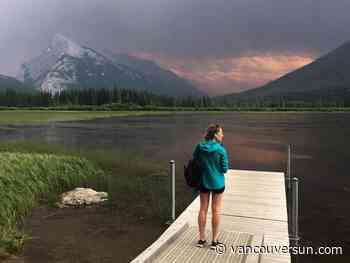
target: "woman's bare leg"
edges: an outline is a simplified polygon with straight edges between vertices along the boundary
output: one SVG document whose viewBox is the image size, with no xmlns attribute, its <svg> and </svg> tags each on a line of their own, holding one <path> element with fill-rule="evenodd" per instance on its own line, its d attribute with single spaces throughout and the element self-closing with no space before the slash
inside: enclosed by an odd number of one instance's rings
<svg viewBox="0 0 350 263">
<path fill-rule="evenodd" d="M 212 193 L 212 205 L 211 203 L 212 209 L 212 240 L 215 241 L 218 239 L 219 229 L 220 219 L 221 205 L 222 201 L 223 193 L 218 194 Z"/>
<path fill-rule="evenodd" d="M 199 239 L 201 240 L 205 240 L 205 233 L 206 219 L 209 203 L 209 198 L 210 194 L 209 192 L 207 193 L 200 193 L 200 208 L 198 216 L 199 234 Z"/>
</svg>

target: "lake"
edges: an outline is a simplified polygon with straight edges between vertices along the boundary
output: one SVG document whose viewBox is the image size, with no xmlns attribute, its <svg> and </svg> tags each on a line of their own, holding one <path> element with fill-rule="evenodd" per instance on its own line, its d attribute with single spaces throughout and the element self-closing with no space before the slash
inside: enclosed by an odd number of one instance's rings
<svg viewBox="0 0 350 263">
<path fill-rule="evenodd" d="M 292 158 L 291 169 L 292 175 L 300 178 L 300 234 L 303 244 L 317 246 L 343 246 L 343 252 L 350 248 L 350 211 L 348 202 L 350 195 L 349 163 L 350 157 L 350 113 L 233 113 L 215 113 L 175 114 L 164 116 L 116 117 L 102 119 L 51 123 L 36 125 L 0 125 L 0 139 L 29 140 L 35 139 L 64 145 L 69 148 L 114 149 L 132 151 L 142 154 L 148 158 L 164 164 L 167 168 L 169 160 L 174 159 L 176 163 L 178 180 L 178 192 L 182 193 L 187 191 L 183 183 L 182 173 L 183 165 L 191 155 L 194 145 L 203 137 L 205 130 L 209 123 L 218 123 L 223 126 L 224 134 L 224 143 L 229 155 L 231 168 L 235 169 L 277 171 L 286 171 L 287 161 L 287 145 L 292 144 Z M 180 212 L 182 207 L 177 207 Z"/>
</svg>

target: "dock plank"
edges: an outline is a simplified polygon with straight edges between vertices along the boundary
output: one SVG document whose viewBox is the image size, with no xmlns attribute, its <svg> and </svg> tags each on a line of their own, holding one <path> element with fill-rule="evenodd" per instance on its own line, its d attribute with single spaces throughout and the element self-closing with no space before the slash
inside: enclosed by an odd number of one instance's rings
<svg viewBox="0 0 350 263">
<path fill-rule="evenodd" d="M 291 262 L 290 253 L 233 254 L 229 251 L 231 246 L 242 245 L 261 246 L 289 246 L 288 225 L 284 173 L 278 172 L 239 170 L 229 170 L 225 175 L 226 188 L 223 198 L 219 239 L 225 242 L 227 252 L 221 255 L 207 248 L 198 248 L 194 245 L 198 239 L 198 225 L 197 221 L 199 206 L 199 197 L 195 198 L 193 202 L 188 206 L 168 229 L 151 246 L 132 261 L 133 263 L 148 262 L 243 262 L 251 263 L 258 262 L 262 263 L 275 262 Z M 211 240 L 211 233 L 208 229 L 211 228 L 211 210 L 209 206 L 207 220 L 207 240 Z"/>
</svg>

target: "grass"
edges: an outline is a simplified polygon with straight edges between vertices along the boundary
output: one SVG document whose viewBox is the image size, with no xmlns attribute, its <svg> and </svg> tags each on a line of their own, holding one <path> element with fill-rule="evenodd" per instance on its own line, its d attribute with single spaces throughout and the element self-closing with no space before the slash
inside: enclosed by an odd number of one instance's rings
<svg viewBox="0 0 350 263">
<path fill-rule="evenodd" d="M 46 110 L 0 110 L 0 124 L 14 124 L 41 123 L 59 121 L 86 120 L 90 119 L 112 117 L 133 116 L 156 115 L 160 114 L 162 115 L 170 113 L 166 111 L 161 112 L 155 111 L 68 111 Z"/>
<path fill-rule="evenodd" d="M 350 108 L 295 108 L 291 107 L 287 108 L 240 108 L 187 108 L 175 110 L 170 107 L 169 108 L 149 110 L 115 111 L 107 110 L 94 111 L 74 110 L 0 110 L 0 125 L 11 124 L 19 124 L 42 123 L 61 121 L 88 120 L 90 119 L 114 117 L 133 116 L 163 115 L 176 114 L 218 114 L 231 112 L 248 113 L 298 113 L 313 112 L 315 113 L 322 112 L 326 113 L 349 112 Z"/>
<path fill-rule="evenodd" d="M 1 245 L 9 252 L 14 252 L 22 242 L 18 243 L 18 241 L 22 235 L 16 231 L 16 222 L 23 220 L 25 216 L 30 214 L 31 210 L 38 204 L 39 200 L 62 192 L 78 185 L 84 186 L 88 186 L 90 181 L 94 185 L 107 179 L 103 171 L 94 166 L 91 162 L 83 158 L 67 156 L 58 156 L 51 154 L 18 153 L 8 152 L 0 152 L 0 159 L 0 225 L 2 230 L 0 234 Z"/>
<path fill-rule="evenodd" d="M 130 153 L 111 151 L 76 151 L 68 150 L 59 145 L 50 145 L 46 143 L 9 141 L 0 143 L 0 254 L 15 253 L 21 249 L 25 241 L 30 237 L 21 231 L 19 226 L 35 207 L 41 203 L 54 204 L 57 200 L 59 194 L 78 186 L 93 188 L 98 191 L 105 191 L 109 193 L 109 200 L 107 204 L 111 210 L 124 211 L 125 216 L 159 217 L 165 220 L 166 216 L 169 212 L 167 207 L 168 189 L 166 182 L 166 170 L 140 156 Z"/>
</svg>

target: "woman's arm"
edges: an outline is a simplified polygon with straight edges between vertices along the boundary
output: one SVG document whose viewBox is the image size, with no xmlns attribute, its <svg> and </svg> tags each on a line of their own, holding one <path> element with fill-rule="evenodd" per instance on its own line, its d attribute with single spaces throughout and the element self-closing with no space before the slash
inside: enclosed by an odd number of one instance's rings
<svg viewBox="0 0 350 263">
<path fill-rule="evenodd" d="M 221 171 L 222 173 L 226 173 L 228 170 L 229 169 L 228 156 L 226 149 L 223 146 L 222 149 L 220 156 L 220 161 Z"/>
</svg>

